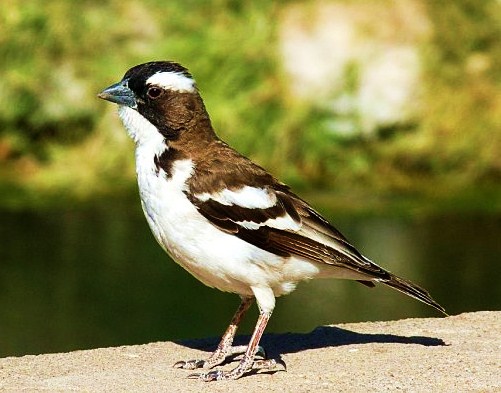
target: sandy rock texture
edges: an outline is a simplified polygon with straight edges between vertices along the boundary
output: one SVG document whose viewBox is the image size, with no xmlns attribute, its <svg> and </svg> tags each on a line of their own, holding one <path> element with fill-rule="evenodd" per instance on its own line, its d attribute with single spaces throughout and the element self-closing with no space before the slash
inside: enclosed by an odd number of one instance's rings
<svg viewBox="0 0 501 393">
<path fill-rule="evenodd" d="M 501 311 L 468 313 L 444 318 L 422 319 L 410 319 L 395 321 L 322 326 L 307 334 L 272 334 L 264 336 L 262 343 L 266 348 L 269 356 L 282 360 L 287 365 L 287 372 L 259 373 L 246 376 L 236 381 L 206 383 L 185 378 L 191 372 L 172 368 L 174 362 L 182 359 L 203 358 L 215 345 L 218 339 L 206 339 L 179 343 L 163 342 L 142 345 L 0 359 L 0 391 L 101 392 L 226 392 L 230 391 L 259 392 L 314 392 L 321 391 L 336 392 L 397 391 L 432 392 L 501 392 Z M 224 368 L 232 368 L 236 363 L 229 363 Z M 239 337 L 241 343 L 246 337 Z"/>
</svg>

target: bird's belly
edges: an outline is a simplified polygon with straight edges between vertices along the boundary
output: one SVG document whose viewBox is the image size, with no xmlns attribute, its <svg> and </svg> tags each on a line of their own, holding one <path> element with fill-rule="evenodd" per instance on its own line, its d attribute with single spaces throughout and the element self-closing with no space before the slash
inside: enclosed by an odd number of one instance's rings
<svg viewBox="0 0 501 393">
<path fill-rule="evenodd" d="M 288 279 L 283 276 L 283 268 L 288 259 L 265 251 L 217 228 L 201 215 L 183 191 L 184 181 L 180 183 L 175 174 L 170 180 L 151 171 L 144 173 L 137 172 L 143 210 L 149 225 L 157 241 L 174 260 L 198 279 L 207 285 L 224 291 L 247 295 L 252 295 L 252 286 L 268 286 L 273 289 L 276 296 L 289 291 L 293 288 L 287 283 Z"/>
<path fill-rule="evenodd" d="M 223 291 L 237 293 L 243 295 L 252 295 L 252 286 L 273 285 L 276 281 L 280 281 L 279 274 L 283 263 L 282 258 L 262 250 L 216 228 L 193 208 L 190 202 L 186 199 L 182 210 L 179 203 L 174 207 L 143 200 L 143 208 L 150 227 L 157 241 L 172 258 L 176 262 L 205 284 Z"/>
<path fill-rule="evenodd" d="M 322 273 L 323 267 L 314 262 L 293 257 L 282 257 L 259 248 L 217 228 L 202 216 L 186 195 L 186 180 L 191 176 L 193 168 L 191 160 L 181 160 L 174 163 L 170 179 L 162 170 L 156 171 L 154 167 L 139 165 L 137 169 L 138 181 L 143 210 L 149 225 L 157 241 L 168 254 L 180 265 L 205 284 L 223 291 L 237 293 L 243 295 L 252 295 L 255 287 L 270 287 L 276 297 L 292 291 L 298 281 L 313 278 Z M 154 162 L 150 159 L 145 162 Z"/>
<path fill-rule="evenodd" d="M 230 241 L 214 234 L 214 227 L 211 232 L 198 212 L 193 212 L 188 209 L 182 211 L 179 204 L 172 206 L 150 199 L 142 202 L 144 212 L 150 227 L 157 241 L 162 247 L 174 260 L 198 279 L 207 285 L 225 291 L 244 293 L 250 291 L 247 285 L 245 289 L 239 277 L 241 267 L 235 257 L 231 261 L 220 251 L 228 248 Z"/>
</svg>

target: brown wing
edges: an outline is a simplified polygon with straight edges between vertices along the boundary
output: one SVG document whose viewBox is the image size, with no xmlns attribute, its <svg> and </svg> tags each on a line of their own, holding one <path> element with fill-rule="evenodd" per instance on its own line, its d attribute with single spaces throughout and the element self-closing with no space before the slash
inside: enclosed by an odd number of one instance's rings
<svg viewBox="0 0 501 393">
<path fill-rule="evenodd" d="M 305 202 L 290 192 L 285 185 L 277 183 L 267 188 L 267 192 L 274 195 L 275 204 L 269 207 L 256 209 L 242 206 L 238 204 L 224 204 L 214 198 L 207 197 L 200 199 L 194 194 L 189 194 L 190 199 L 198 209 L 200 213 L 218 228 L 262 249 L 284 257 L 293 255 L 321 263 L 324 263 L 359 272 L 378 279 L 387 279 L 389 276 L 387 272 L 361 255 L 346 239 L 343 235 L 328 223 L 321 215 L 316 212 Z"/>
</svg>

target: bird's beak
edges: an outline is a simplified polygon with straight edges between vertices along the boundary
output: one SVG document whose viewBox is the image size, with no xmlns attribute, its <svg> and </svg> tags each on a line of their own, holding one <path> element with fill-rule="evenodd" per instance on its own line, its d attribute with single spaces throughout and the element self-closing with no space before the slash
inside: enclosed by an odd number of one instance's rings
<svg viewBox="0 0 501 393">
<path fill-rule="evenodd" d="M 122 81 L 108 87 L 98 94 L 99 98 L 115 103 L 119 105 L 127 106 L 132 108 L 136 108 L 137 104 L 134 93 L 127 85 L 127 81 Z"/>
</svg>

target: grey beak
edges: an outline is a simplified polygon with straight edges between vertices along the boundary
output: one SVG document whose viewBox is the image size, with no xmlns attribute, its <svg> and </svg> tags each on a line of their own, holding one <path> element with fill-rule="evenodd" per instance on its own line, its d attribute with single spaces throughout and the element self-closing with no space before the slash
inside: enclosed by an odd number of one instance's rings
<svg viewBox="0 0 501 393">
<path fill-rule="evenodd" d="M 99 98 L 121 105 L 127 106 L 132 108 L 136 108 L 137 106 L 135 95 L 132 90 L 129 89 L 127 85 L 127 81 L 122 81 L 108 87 L 98 94 Z"/>
</svg>

